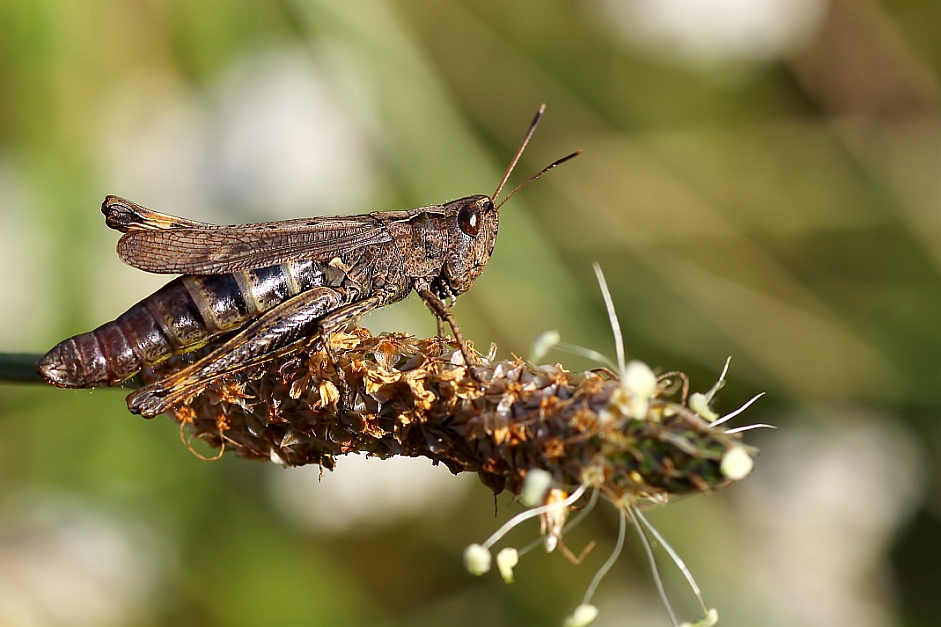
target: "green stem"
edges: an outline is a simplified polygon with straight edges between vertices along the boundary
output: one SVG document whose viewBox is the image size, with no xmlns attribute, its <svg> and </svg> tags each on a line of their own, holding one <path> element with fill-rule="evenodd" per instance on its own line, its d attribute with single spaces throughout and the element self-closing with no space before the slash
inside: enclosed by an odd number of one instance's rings
<svg viewBox="0 0 941 627">
<path fill-rule="evenodd" d="M 0 353 L 0 382 L 42 383 L 42 381 L 36 371 L 36 364 L 43 355 L 27 353 Z"/>
</svg>

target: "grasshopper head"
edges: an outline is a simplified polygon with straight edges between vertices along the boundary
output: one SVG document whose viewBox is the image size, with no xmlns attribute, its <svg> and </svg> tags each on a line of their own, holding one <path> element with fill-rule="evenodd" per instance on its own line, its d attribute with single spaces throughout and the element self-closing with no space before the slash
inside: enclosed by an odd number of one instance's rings
<svg viewBox="0 0 941 627">
<path fill-rule="evenodd" d="M 483 195 L 475 195 L 445 204 L 448 238 L 447 250 L 441 278 L 453 296 L 461 295 L 471 287 L 489 259 L 495 244 L 498 228 L 498 212 L 491 198 Z"/>
<path fill-rule="evenodd" d="M 498 211 L 503 204 L 520 190 L 550 170 L 580 154 L 580 150 L 555 161 L 519 185 L 499 201 L 498 198 L 540 121 L 545 109 L 544 103 L 534 117 L 520 147 L 509 165 L 492 196 L 475 195 L 453 201 L 445 205 L 448 236 L 447 252 L 443 270 L 437 281 L 440 294 L 444 296 L 461 294 L 470 288 L 489 259 L 494 247 L 498 229 Z"/>
</svg>

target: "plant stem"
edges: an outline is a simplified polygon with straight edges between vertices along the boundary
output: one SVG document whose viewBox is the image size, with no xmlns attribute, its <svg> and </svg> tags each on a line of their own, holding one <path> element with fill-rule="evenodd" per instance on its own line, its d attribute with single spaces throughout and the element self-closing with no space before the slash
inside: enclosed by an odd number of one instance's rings
<svg viewBox="0 0 941 627">
<path fill-rule="evenodd" d="M 36 364 L 42 355 L 27 353 L 0 353 L 0 382 L 38 383 L 42 382 L 36 371 Z"/>
</svg>

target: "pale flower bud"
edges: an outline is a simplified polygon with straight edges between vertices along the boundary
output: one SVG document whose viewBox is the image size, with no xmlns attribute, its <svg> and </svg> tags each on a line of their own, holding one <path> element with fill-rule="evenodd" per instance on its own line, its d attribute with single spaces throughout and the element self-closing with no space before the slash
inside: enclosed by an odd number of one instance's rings
<svg viewBox="0 0 941 627">
<path fill-rule="evenodd" d="M 706 615 L 698 618 L 691 623 L 687 622 L 681 624 L 680 627 L 714 627 L 718 622 L 718 613 L 715 608 L 711 608 L 707 611 Z"/>
<path fill-rule="evenodd" d="M 566 618 L 562 627 L 585 627 L 594 621 L 598 615 L 598 610 L 595 606 L 588 604 L 582 604 L 576 608 L 572 615 Z"/>
<path fill-rule="evenodd" d="M 729 479 L 736 481 L 740 480 L 747 476 L 752 470 L 754 462 L 743 446 L 735 445 L 728 449 L 723 455 L 720 465 L 721 472 Z"/>
<path fill-rule="evenodd" d="M 552 475 L 548 472 L 542 469 L 532 469 L 527 472 L 523 484 L 520 496 L 520 502 L 526 507 L 532 507 L 541 504 L 552 483 Z"/>
<path fill-rule="evenodd" d="M 513 583 L 513 568 L 518 564 L 519 558 L 517 549 L 508 547 L 501 550 L 496 557 L 496 562 L 500 573 L 506 583 Z"/>
<path fill-rule="evenodd" d="M 480 576 L 489 571 L 491 566 L 491 554 L 488 549 L 479 544 L 472 544 L 467 546 L 464 552 L 464 560 L 465 568 L 472 574 Z"/>
<path fill-rule="evenodd" d="M 542 333 L 534 339 L 530 361 L 537 364 L 550 350 L 561 342 L 561 337 L 558 331 L 550 330 Z"/>
<path fill-rule="evenodd" d="M 648 365 L 638 360 L 631 360 L 626 366 L 622 378 L 621 386 L 628 394 L 630 399 L 628 405 L 626 415 L 636 419 L 646 418 L 649 400 L 656 395 L 658 387 L 657 377 Z"/>
<path fill-rule="evenodd" d="M 710 405 L 718 391 L 722 389 L 726 384 L 725 375 L 727 374 L 730 363 L 731 357 L 728 357 L 718 380 L 710 390 L 704 394 L 702 393 L 692 393 L 687 401 L 688 407 L 701 417 L 711 423 L 719 419 L 719 415 L 713 411 Z"/>
<path fill-rule="evenodd" d="M 546 500 L 547 511 L 540 515 L 540 531 L 545 538 L 544 545 L 547 552 L 552 552 L 557 546 L 562 534 L 565 522 L 568 516 L 569 508 L 564 502 L 568 496 L 565 491 L 558 489 L 551 489 Z"/>
<path fill-rule="evenodd" d="M 699 393 L 693 393 L 689 395 L 688 403 L 689 408 L 701 417 L 709 422 L 713 422 L 719 418 L 719 415 L 713 411 L 709 404 L 710 400 L 705 394 Z"/>
</svg>

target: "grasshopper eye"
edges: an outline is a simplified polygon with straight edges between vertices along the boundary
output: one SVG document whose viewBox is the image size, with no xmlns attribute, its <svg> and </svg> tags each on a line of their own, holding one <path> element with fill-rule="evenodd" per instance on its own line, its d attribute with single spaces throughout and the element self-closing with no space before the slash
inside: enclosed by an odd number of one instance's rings
<svg viewBox="0 0 941 627">
<path fill-rule="evenodd" d="M 479 231 L 480 216 L 478 208 L 475 203 L 462 208 L 458 215 L 458 224 L 461 230 L 469 236 L 476 237 Z"/>
</svg>

